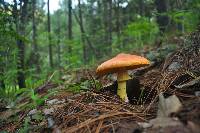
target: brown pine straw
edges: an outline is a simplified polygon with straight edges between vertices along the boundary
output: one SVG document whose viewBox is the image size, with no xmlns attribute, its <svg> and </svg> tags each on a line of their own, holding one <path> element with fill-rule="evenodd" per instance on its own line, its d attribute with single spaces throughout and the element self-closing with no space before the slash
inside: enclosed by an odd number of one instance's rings
<svg viewBox="0 0 200 133">
<path fill-rule="evenodd" d="M 109 118 L 115 116 L 124 115 L 128 115 L 137 117 L 143 120 L 141 117 L 137 116 L 137 115 L 136 113 L 126 112 L 110 112 L 109 114 L 105 114 L 93 119 L 89 119 L 79 124 L 68 129 L 64 129 L 61 131 L 71 133 L 75 132 L 80 129 L 84 127 L 97 121 L 100 121 L 101 122 L 98 126 L 96 131 L 99 131 L 103 123 L 103 121 L 105 118 Z"/>
<path fill-rule="evenodd" d="M 56 108 L 55 107 L 56 111 L 53 115 L 54 115 L 54 119 L 58 126 L 57 128 L 61 130 L 63 131 L 61 132 L 67 132 L 71 133 L 76 132 L 80 133 L 85 132 L 104 132 L 112 130 L 115 131 L 121 120 L 122 120 L 145 121 L 150 114 L 145 114 L 141 112 L 144 108 L 140 106 L 132 105 L 122 102 L 118 97 L 99 94 L 92 92 L 87 92 L 75 97 L 71 99 L 67 98 L 67 102 L 64 106 Z"/>
<path fill-rule="evenodd" d="M 95 132 L 95 133 L 99 133 L 103 123 L 104 119 L 100 120 L 100 121 Z"/>
</svg>

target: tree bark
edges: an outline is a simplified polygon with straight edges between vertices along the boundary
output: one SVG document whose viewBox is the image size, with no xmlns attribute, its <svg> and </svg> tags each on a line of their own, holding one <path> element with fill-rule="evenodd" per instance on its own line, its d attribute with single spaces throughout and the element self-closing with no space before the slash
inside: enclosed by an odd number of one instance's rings
<svg viewBox="0 0 200 133">
<path fill-rule="evenodd" d="M 16 29 L 17 33 L 22 37 L 26 36 L 25 35 L 25 26 L 27 14 L 27 8 L 28 0 L 26 0 L 20 1 L 20 10 L 19 14 L 17 14 L 18 10 L 17 9 L 17 0 L 14 0 L 14 14 Z M 26 87 L 25 82 L 25 75 L 24 60 L 25 50 L 25 46 L 24 42 L 21 38 L 17 38 L 17 42 L 15 43 L 17 43 L 18 53 L 17 58 L 18 56 L 17 61 L 17 77 L 19 88 L 24 88 Z"/>
<path fill-rule="evenodd" d="M 21 40 L 17 40 L 18 53 L 17 70 L 18 70 L 17 75 L 18 82 L 19 88 L 24 88 L 26 87 L 25 82 L 25 71 L 24 64 L 24 60 L 25 46 L 23 41 Z M 22 26 L 21 29 L 22 31 Z"/>
<path fill-rule="evenodd" d="M 167 13 L 167 0 L 155 0 L 155 3 L 158 14 L 157 17 L 157 23 L 158 23 L 161 34 L 163 34 L 166 30 L 167 26 L 169 23 L 169 17 L 164 13 Z"/>
<path fill-rule="evenodd" d="M 79 20 L 80 22 L 79 23 L 81 32 L 83 47 L 83 57 L 84 63 L 88 62 L 87 45 L 86 47 L 85 42 L 85 31 L 83 26 L 82 13 L 81 2 L 82 1 L 78 0 L 79 14 Z M 90 40 L 89 43 L 90 45 Z"/>
<path fill-rule="evenodd" d="M 36 67 L 36 71 L 39 73 L 40 72 L 39 59 L 38 47 L 36 38 L 37 34 L 36 22 L 35 17 L 36 4 L 36 0 L 32 0 L 32 27 L 33 33 L 32 37 L 33 43 L 32 41 L 33 53 L 34 57 L 33 62 L 34 63 Z"/>
<path fill-rule="evenodd" d="M 47 1 L 48 14 L 47 12 L 48 20 L 48 33 L 49 47 L 49 63 L 51 68 L 53 68 L 53 61 L 52 48 L 51 35 L 51 23 L 50 16 L 49 3 L 50 0 Z"/>
<path fill-rule="evenodd" d="M 0 88 L 3 89 L 5 88 L 5 85 L 3 77 L 4 77 L 4 73 L 3 66 L 0 66 Z"/>
<path fill-rule="evenodd" d="M 87 62 L 88 59 L 87 54 L 87 46 L 85 45 L 85 41 L 86 41 L 90 49 L 92 50 L 96 57 L 97 57 L 97 53 L 96 50 L 92 44 L 90 40 L 86 35 L 86 33 L 83 25 L 82 14 L 81 4 L 80 0 L 78 0 L 78 4 L 79 10 L 78 17 L 74 11 L 74 14 L 75 18 L 79 25 L 80 26 L 81 36 L 83 44 L 83 52 L 84 62 Z"/>
<path fill-rule="evenodd" d="M 108 54 L 111 54 L 112 52 L 112 0 L 109 0 L 108 3 L 109 7 L 108 18 L 108 31 L 109 35 L 108 42 L 109 45 Z"/>
<path fill-rule="evenodd" d="M 69 40 L 72 40 L 73 39 L 72 32 L 72 0 L 68 0 L 68 36 Z M 72 51 L 72 49 L 70 45 L 69 47 L 69 53 L 73 52 Z"/>
<path fill-rule="evenodd" d="M 146 15 L 145 14 L 145 5 L 144 0 L 139 0 L 139 14 L 142 16 Z"/>
<path fill-rule="evenodd" d="M 57 23 L 58 25 L 56 33 L 58 38 L 57 39 L 57 54 L 58 64 L 57 62 L 59 71 L 60 78 L 61 76 L 61 53 L 60 40 L 60 32 L 61 28 L 60 21 L 60 14 L 58 11 L 57 18 Z"/>
<path fill-rule="evenodd" d="M 1 61 L 0 66 L 0 88 L 3 89 L 5 88 L 4 77 L 4 73 L 5 69 L 4 71 L 5 67 L 5 60 L 4 62 L 5 58 L 4 56 L 6 56 L 2 53 L 4 52 L 2 51 L 1 52 L 1 47 L 2 49 L 3 50 L 3 47 L 0 46 L 0 63 Z M 3 38 L 0 37 L 2 41 Z M 1 35 L 4 33 L 0 33 Z"/>
<path fill-rule="evenodd" d="M 177 29 L 182 33 L 184 33 L 184 23 L 183 25 L 184 18 L 185 17 L 181 16 L 178 18 L 183 21 L 181 22 L 177 22 Z M 181 1 L 175 1 L 176 5 L 176 9 L 183 10 L 184 5 L 184 1 L 180 0 Z"/>
<path fill-rule="evenodd" d="M 124 48 L 122 46 L 124 45 L 121 45 L 121 31 L 120 16 L 120 8 L 119 4 L 120 4 L 119 0 L 115 0 L 115 14 L 116 22 L 115 20 L 116 26 L 117 39 L 117 43 L 120 43 L 118 44 L 120 48 Z"/>
<path fill-rule="evenodd" d="M 105 34 L 105 38 L 104 36 L 105 40 L 104 42 L 105 44 L 106 49 L 107 47 L 106 51 L 106 55 L 110 55 L 108 54 L 112 53 L 112 0 L 103 0 L 104 11 L 103 16 L 104 22 Z"/>
</svg>

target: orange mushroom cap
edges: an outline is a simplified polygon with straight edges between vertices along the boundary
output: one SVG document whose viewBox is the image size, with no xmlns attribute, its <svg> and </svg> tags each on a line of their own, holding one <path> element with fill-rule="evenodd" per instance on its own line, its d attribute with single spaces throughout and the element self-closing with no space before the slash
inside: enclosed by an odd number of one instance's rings
<svg viewBox="0 0 200 133">
<path fill-rule="evenodd" d="M 127 70 L 139 68 L 150 64 L 149 60 L 148 60 L 145 58 L 140 56 L 128 54 L 121 53 L 119 54 L 115 57 L 103 63 L 96 69 L 96 73 L 99 75 L 104 75 L 109 73 L 113 73 L 122 71 L 126 71 Z"/>
</svg>

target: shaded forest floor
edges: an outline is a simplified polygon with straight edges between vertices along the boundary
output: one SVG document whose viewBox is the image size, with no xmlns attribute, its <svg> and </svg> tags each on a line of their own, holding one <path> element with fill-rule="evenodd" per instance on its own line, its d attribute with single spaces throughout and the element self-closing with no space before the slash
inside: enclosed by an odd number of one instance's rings
<svg viewBox="0 0 200 133">
<path fill-rule="evenodd" d="M 124 103 L 115 95 L 116 91 L 116 83 L 106 79 L 109 77 L 100 78 L 96 76 L 94 70 L 80 70 L 76 72 L 76 81 L 71 80 L 67 77 L 65 77 L 66 82 L 74 82 L 78 84 L 84 80 L 90 80 L 90 90 L 74 94 L 63 89 L 65 86 L 58 86 L 52 83 L 48 83 L 36 89 L 37 95 L 45 95 L 50 88 L 60 90 L 56 94 L 48 98 L 43 105 L 30 110 L 20 109 L 13 111 L 1 107 L 0 114 L 2 120 L 1 121 L 0 131 L 2 130 L 10 132 L 20 131 L 41 132 L 65 132 L 70 133 L 74 132 L 81 133 L 96 133 L 100 132 L 104 133 L 109 132 L 122 133 L 159 132 L 166 133 L 177 132 L 186 133 L 199 133 L 200 129 L 200 36 L 199 32 L 195 32 L 178 43 L 178 48 L 166 56 L 160 58 L 159 50 L 161 51 L 165 51 L 164 47 L 149 48 L 143 51 L 144 57 L 149 51 L 158 53 L 156 58 L 153 60 L 151 66 L 131 72 L 136 76 L 128 82 L 128 88 L 135 91 L 130 91 L 128 95 L 129 97 L 130 103 Z M 95 78 L 105 84 L 111 82 L 111 85 L 99 90 Z M 30 100 L 24 99 L 22 103 L 26 103 Z"/>
</svg>

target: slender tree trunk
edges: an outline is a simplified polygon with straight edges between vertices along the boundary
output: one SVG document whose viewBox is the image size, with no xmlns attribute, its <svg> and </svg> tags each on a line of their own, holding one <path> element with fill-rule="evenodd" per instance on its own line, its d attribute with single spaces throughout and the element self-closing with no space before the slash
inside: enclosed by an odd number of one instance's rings
<svg viewBox="0 0 200 133">
<path fill-rule="evenodd" d="M 167 13 L 167 0 L 155 0 L 155 3 L 158 14 L 157 17 L 157 23 L 158 23 L 161 34 L 162 34 L 164 33 L 166 29 L 168 24 L 169 24 L 169 17 L 165 14 L 163 13 Z"/>
<path fill-rule="evenodd" d="M 83 46 L 83 57 L 84 63 L 88 62 L 88 55 L 89 57 L 87 50 L 87 46 L 85 44 L 85 31 L 83 25 L 82 13 L 81 2 L 82 1 L 78 0 L 79 14 L 80 27 L 81 31 L 82 40 Z"/>
<path fill-rule="evenodd" d="M 37 34 L 36 24 L 35 17 L 36 4 L 36 0 L 32 0 L 32 28 L 33 32 L 32 39 L 33 40 L 32 44 L 33 50 L 34 59 L 33 62 L 34 60 L 33 64 L 34 63 L 36 67 L 36 71 L 39 73 L 40 72 L 39 59 L 38 47 L 36 38 Z"/>
<path fill-rule="evenodd" d="M 93 52 L 96 57 L 97 57 L 97 53 L 96 50 L 92 44 L 90 40 L 86 35 L 85 28 L 84 30 L 83 22 L 82 13 L 81 4 L 80 0 L 78 0 L 78 4 L 79 10 L 78 17 L 74 11 L 74 14 L 75 18 L 78 23 L 80 27 L 81 34 L 81 38 L 83 43 L 83 53 L 84 61 L 87 62 L 88 58 L 87 60 L 88 56 L 87 58 L 87 52 L 88 50 L 86 44 L 85 46 L 85 41 L 87 42 L 88 46 Z"/>
<path fill-rule="evenodd" d="M 4 89 L 5 88 L 4 77 L 4 69 L 6 66 L 5 65 L 5 61 L 4 61 L 6 57 L 5 56 L 2 52 L 1 54 L 2 51 L 0 50 L 0 63 L 1 61 L 0 66 L 0 89 Z M 2 39 L 0 36 L 1 40 L 2 40 Z M 2 32 L 1 35 L 3 34 Z M 1 49 L 1 46 L 0 48 Z"/>
<path fill-rule="evenodd" d="M 72 0 L 68 0 L 68 36 L 69 40 L 72 40 L 73 39 L 72 32 Z M 72 49 L 70 45 L 69 48 L 69 53 L 72 53 Z"/>
<path fill-rule="evenodd" d="M 180 16 L 179 19 L 183 21 L 179 22 L 177 22 L 176 25 L 178 30 L 182 33 L 184 33 L 184 23 L 183 25 L 184 21 L 183 23 L 184 19 L 184 16 Z M 176 5 L 176 10 L 178 7 L 179 10 L 183 10 L 184 4 L 183 5 L 184 1 L 180 0 L 181 1 L 175 1 Z"/>
<path fill-rule="evenodd" d="M 18 82 L 19 88 L 24 88 L 26 87 L 25 82 L 25 73 L 24 62 L 24 58 L 25 46 L 23 41 L 21 40 L 17 40 L 18 53 L 17 70 L 18 70 L 17 75 Z M 21 29 L 22 31 L 22 26 Z"/>
<path fill-rule="evenodd" d="M 58 37 L 57 44 L 57 55 L 58 61 L 58 65 L 59 71 L 61 68 L 61 64 L 60 66 L 61 62 L 61 50 L 60 43 L 60 39 Z"/>
<path fill-rule="evenodd" d="M 109 7 L 108 5 L 109 9 L 108 16 L 108 31 L 109 35 L 108 42 L 109 45 L 108 54 L 111 54 L 112 52 L 112 0 L 109 0 L 108 3 Z"/>
<path fill-rule="evenodd" d="M 61 30 L 60 21 L 60 15 L 58 11 L 57 18 L 57 25 L 58 25 L 56 33 L 57 33 L 57 38 L 58 36 L 57 41 L 57 56 L 58 62 L 57 65 L 58 63 L 59 74 L 61 78 L 61 53 L 60 40 L 60 28 Z"/>
<path fill-rule="evenodd" d="M 142 16 L 146 15 L 145 14 L 145 6 L 144 8 L 145 5 L 144 0 L 139 0 L 139 14 Z"/>
<path fill-rule="evenodd" d="M 28 0 L 26 0 L 20 1 L 20 8 L 21 10 L 19 15 L 18 17 L 17 11 L 18 13 L 17 8 L 17 2 L 18 1 L 14 0 L 14 15 L 16 27 L 16 30 L 19 35 L 23 37 L 25 36 L 25 26 L 27 14 L 27 8 Z M 17 77 L 19 88 L 24 88 L 26 87 L 25 82 L 25 75 L 24 60 L 25 50 L 25 46 L 23 40 L 22 40 L 18 38 L 16 44 L 17 42 L 18 52 L 18 56 L 17 54 L 18 59 L 17 64 Z"/>
<path fill-rule="evenodd" d="M 52 44 L 51 39 L 51 23 L 50 16 L 50 12 L 49 7 L 50 9 L 49 5 L 49 1 L 51 0 L 48 0 L 47 2 L 48 14 L 47 12 L 48 16 L 48 33 L 49 47 L 49 63 L 51 68 L 53 68 L 53 60 L 52 49 L 52 45 L 51 42 Z"/>
<path fill-rule="evenodd" d="M 105 46 L 107 49 L 106 48 L 106 53 L 108 56 L 111 52 L 112 54 L 112 0 L 103 0 L 104 10 L 103 17 L 104 21 L 105 35 Z"/>
<path fill-rule="evenodd" d="M 116 26 L 117 39 L 117 43 L 120 43 L 118 44 L 120 48 L 124 48 L 122 46 L 124 45 L 121 45 L 121 31 L 120 27 L 121 29 L 120 25 L 121 27 L 120 22 L 120 9 L 119 2 L 120 4 L 119 0 L 115 0 L 115 14 L 116 22 L 115 20 Z"/>
<path fill-rule="evenodd" d="M 85 39 L 86 38 L 82 37 L 83 47 L 83 61 L 85 65 L 89 60 L 88 57 L 89 56 L 87 50 L 88 52 L 88 47 L 83 43 L 85 43 Z"/>
<path fill-rule="evenodd" d="M 98 23 L 99 27 L 100 28 L 96 29 L 97 34 L 98 32 L 98 31 L 102 29 L 103 27 L 103 23 L 102 25 L 103 21 L 102 17 L 98 17 L 100 16 L 104 16 L 102 15 L 103 13 L 102 6 L 103 8 L 102 3 L 103 2 L 98 0 L 97 3 L 97 9 L 96 13 L 97 11 Z M 99 46 L 102 47 L 104 43 L 103 44 L 104 39 L 104 35 L 103 34 L 99 35 L 98 34 L 96 35 L 97 37 L 98 39 L 99 37 L 98 42 Z M 101 58 L 104 54 L 105 50 L 104 52 L 104 49 L 97 49 L 97 54 L 98 52 L 97 59 Z M 96 26 L 96 23 L 95 24 Z"/>
<path fill-rule="evenodd" d="M 5 88 L 5 85 L 3 77 L 4 77 L 4 73 L 3 66 L 0 66 L 0 88 L 3 89 Z"/>
<path fill-rule="evenodd" d="M 108 23 L 107 19 L 108 13 L 108 9 L 107 0 L 103 0 L 102 3 L 103 1 L 103 14 L 102 12 L 103 17 L 102 20 L 103 18 L 104 29 L 104 33 L 105 31 L 104 36 L 104 46 L 103 46 L 105 50 L 104 53 L 105 54 L 107 55 L 108 49 L 107 50 L 108 46 L 107 47 L 108 43 L 108 39 L 109 35 L 108 34 L 108 29 L 107 31 L 108 27 Z"/>
</svg>

